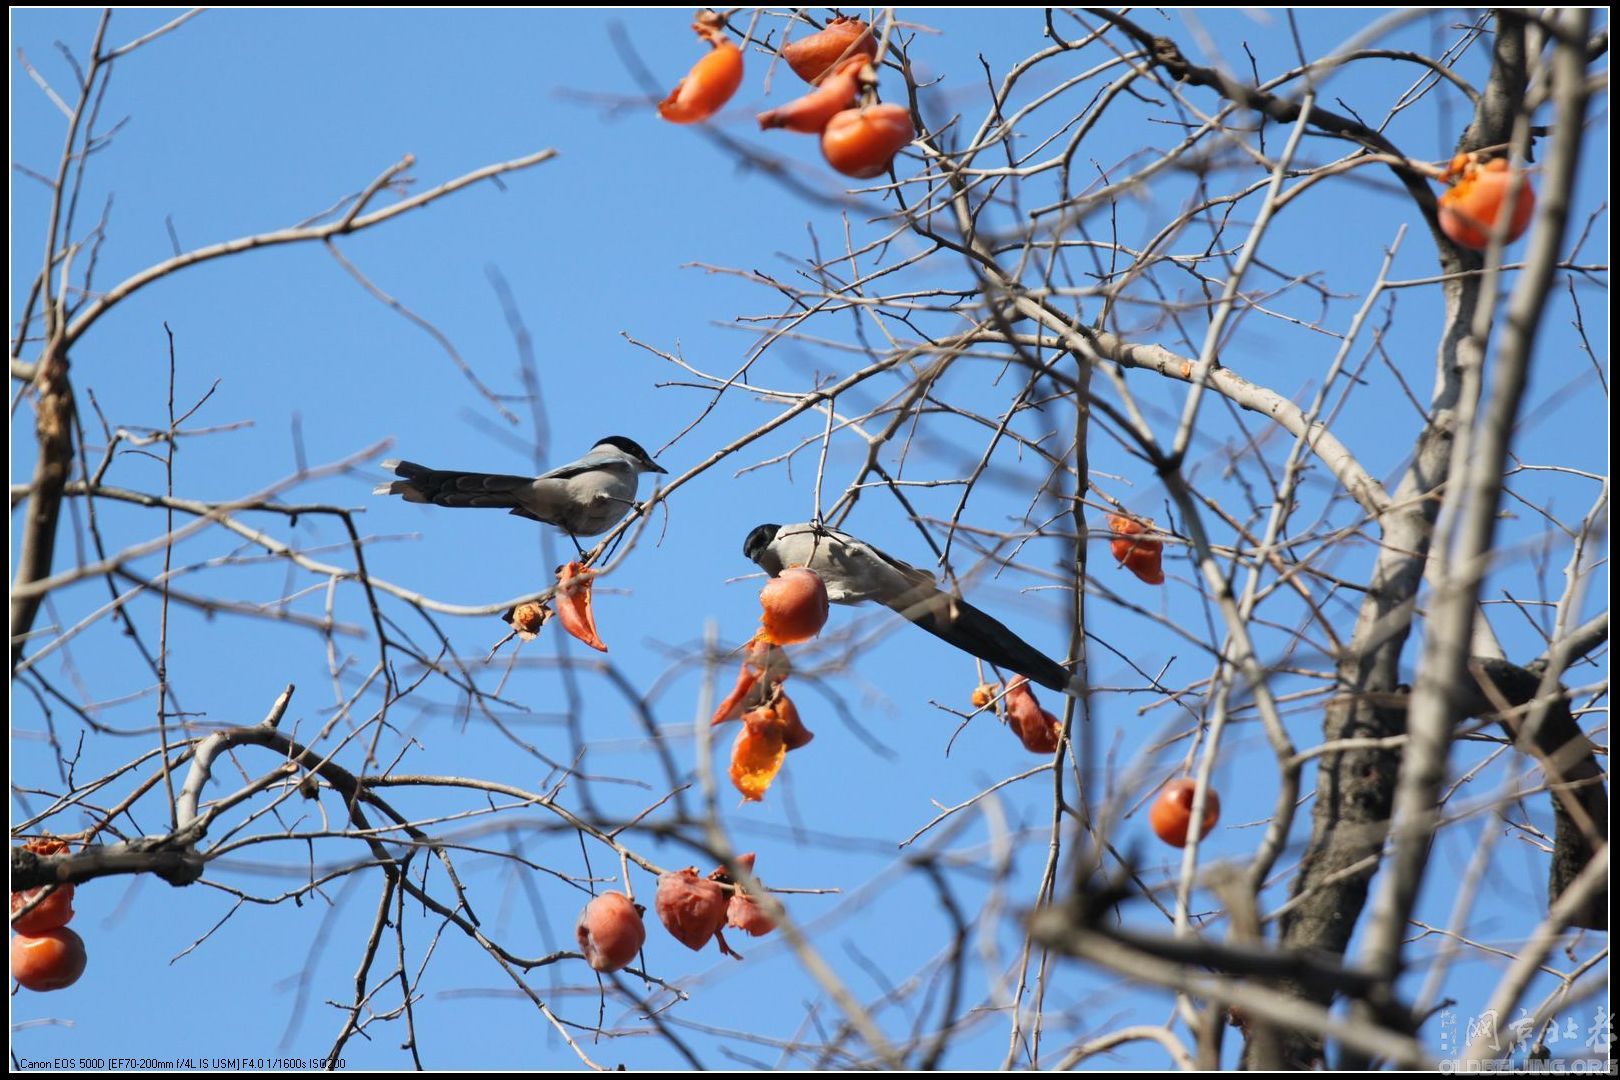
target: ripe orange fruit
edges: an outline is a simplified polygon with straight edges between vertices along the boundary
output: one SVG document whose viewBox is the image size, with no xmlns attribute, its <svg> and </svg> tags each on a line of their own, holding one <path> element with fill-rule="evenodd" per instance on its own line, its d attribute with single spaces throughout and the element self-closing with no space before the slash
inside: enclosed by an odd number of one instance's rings
<svg viewBox="0 0 1620 1080">
<path fill-rule="evenodd" d="M 1135 538 L 1149 531 L 1150 525 L 1124 515 L 1108 515 L 1107 521 L 1112 532 L 1111 549 L 1114 558 L 1144 582 L 1150 584 L 1162 584 L 1165 580 L 1162 568 L 1162 541 Z"/>
<path fill-rule="evenodd" d="M 853 106 L 859 89 L 859 75 L 868 62 L 866 57 L 858 56 L 840 66 L 836 72 L 827 76 L 816 90 L 782 106 L 758 115 L 758 120 L 762 129 L 784 128 L 796 132 L 816 134 L 823 131 L 833 116 Z"/>
<path fill-rule="evenodd" d="M 795 73 L 807 82 L 814 84 L 845 57 L 860 55 L 869 59 L 876 58 L 878 45 L 870 26 L 859 18 L 837 17 L 820 31 L 788 44 L 781 49 L 781 55 Z"/>
<path fill-rule="evenodd" d="M 916 137 L 908 110 L 896 104 L 881 104 L 859 109 L 848 109 L 833 116 L 822 133 L 822 149 L 825 158 L 834 169 L 848 176 L 863 179 L 873 178 L 886 173 L 897 153 Z"/>
<path fill-rule="evenodd" d="M 1501 216 L 1510 186 L 1511 174 L 1509 162 L 1502 157 L 1481 163 L 1473 161 L 1459 164 L 1466 154 L 1453 161 L 1451 172 L 1461 175 L 1439 198 L 1439 220 L 1443 233 L 1456 244 L 1475 250 L 1484 250 Z M 1527 178 L 1521 184 L 1503 243 L 1511 243 L 1526 231 L 1534 214 L 1535 194 Z"/>
<path fill-rule="evenodd" d="M 11 928 L 17 934 L 36 936 L 46 931 L 66 926 L 74 916 L 72 901 L 75 887 L 71 884 L 60 884 L 36 906 L 21 917 L 12 919 Z M 13 916 L 42 894 L 47 886 L 11 893 L 10 905 Z"/>
<path fill-rule="evenodd" d="M 1180 848 L 1186 846 L 1191 820 L 1196 782 L 1190 778 L 1179 778 L 1167 784 L 1151 808 L 1150 823 L 1157 836 L 1167 844 Z M 1206 793 L 1205 812 L 1200 837 L 1206 837 L 1218 820 L 1220 805 L 1218 795 L 1211 787 Z"/>
<path fill-rule="evenodd" d="M 763 609 L 761 638 L 769 643 L 784 645 L 806 641 L 816 636 L 827 621 L 829 610 L 828 592 L 819 575 L 806 567 L 792 567 L 784 570 L 765 585 L 759 596 Z"/>
<path fill-rule="evenodd" d="M 743 58 L 739 49 L 725 37 L 723 30 L 715 26 L 694 25 L 694 29 L 711 45 L 711 51 L 700 59 L 658 107 L 660 116 L 671 123 L 688 124 L 708 119 L 721 109 L 741 85 L 744 69 Z"/>
<path fill-rule="evenodd" d="M 76 932 L 64 926 L 34 936 L 20 934 L 12 937 L 10 951 L 12 977 L 24 988 L 38 992 L 47 992 L 66 988 L 76 982 L 85 970 L 88 956 L 83 942 Z"/>
<path fill-rule="evenodd" d="M 599 972 L 617 971 L 632 963 L 645 941 L 646 933 L 642 917 L 643 908 L 619 892 L 606 892 L 596 897 L 584 908 L 576 927 L 576 936 L 581 951 L 592 968 Z"/>
</svg>

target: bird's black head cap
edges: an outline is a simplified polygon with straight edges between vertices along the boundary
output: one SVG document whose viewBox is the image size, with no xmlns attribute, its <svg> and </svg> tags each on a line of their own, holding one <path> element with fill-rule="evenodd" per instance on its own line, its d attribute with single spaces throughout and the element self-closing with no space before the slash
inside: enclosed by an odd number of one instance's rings
<svg viewBox="0 0 1620 1080">
<path fill-rule="evenodd" d="M 628 437 L 617 435 L 611 435 L 598 440 L 596 446 L 610 445 L 637 459 L 649 471 L 667 474 L 667 470 L 657 464 L 642 446 Z"/>
<path fill-rule="evenodd" d="M 743 550 L 746 557 L 758 564 L 760 555 L 776 537 L 781 527 L 779 524 L 769 523 L 756 526 L 747 536 Z"/>
</svg>

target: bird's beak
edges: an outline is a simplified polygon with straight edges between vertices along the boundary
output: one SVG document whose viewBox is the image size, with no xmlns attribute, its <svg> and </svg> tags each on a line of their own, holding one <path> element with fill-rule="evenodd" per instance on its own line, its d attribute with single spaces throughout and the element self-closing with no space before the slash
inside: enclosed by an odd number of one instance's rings
<svg viewBox="0 0 1620 1080">
<path fill-rule="evenodd" d="M 646 458 L 646 465 L 649 471 L 667 475 L 668 471 L 650 458 Z"/>
</svg>

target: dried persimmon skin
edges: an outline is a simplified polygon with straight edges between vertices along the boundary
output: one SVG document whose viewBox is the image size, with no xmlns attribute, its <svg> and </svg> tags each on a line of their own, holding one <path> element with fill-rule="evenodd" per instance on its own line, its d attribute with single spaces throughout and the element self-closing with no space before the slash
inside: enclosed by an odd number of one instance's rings
<svg viewBox="0 0 1620 1080">
<path fill-rule="evenodd" d="M 544 623 L 552 614 L 551 610 L 541 603 L 532 601 L 517 605 L 510 609 L 503 618 L 523 640 L 534 640 Z"/>
<path fill-rule="evenodd" d="M 588 646 L 604 653 L 609 650 L 597 632 L 592 603 L 592 586 L 597 572 L 584 568 L 580 562 L 570 562 L 559 568 L 557 574 L 558 584 L 555 597 L 557 615 L 568 633 Z"/>
<path fill-rule="evenodd" d="M 711 718 L 711 726 L 741 718 L 743 714 L 771 702 L 778 692 L 780 685 L 791 673 L 791 667 L 784 649 L 757 636 L 749 645 L 740 668 L 737 682 L 730 694 L 719 705 Z"/>
</svg>

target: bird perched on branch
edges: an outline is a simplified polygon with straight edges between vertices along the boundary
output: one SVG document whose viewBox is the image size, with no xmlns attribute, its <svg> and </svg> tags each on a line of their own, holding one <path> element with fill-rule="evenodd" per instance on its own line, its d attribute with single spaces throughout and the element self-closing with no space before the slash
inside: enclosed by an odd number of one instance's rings
<svg viewBox="0 0 1620 1080">
<path fill-rule="evenodd" d="M 955 596 L 940 590 L 932 574 L 911 566 L 846 533 L 815 522 L 791 525 L 761 524 L 752 530 L 745 541 L 744 554 L 774 578 L 786 567 L 806 566 L 822 577 L 830 601 L 844 605 L 875 601 L 897 612 L 916 625 L 957 648 L 991 664 L 1022 674 L 1043 686 L 1062 692 L 1075 692 L 1074 679 L 1066 668 L 1032 647 L 997 620 Z"/>
<path fill-rule="evenodd" d="M 384 462 L 382 467 L 402 478 L 378 486 L 373 494 L 402 496 L 406 501 L 450 507 L 496 508 L 563 529 L 579 548 L 579 537 L 603 534 L 624 518 L 635 503 L 641 473 L 666 473 L 639 444 L 626 437 L 615 435 L 600 439 L 585 456 L 535 477 L 431 469 L 409 461 L 393 460 Z"/>
</svg>

